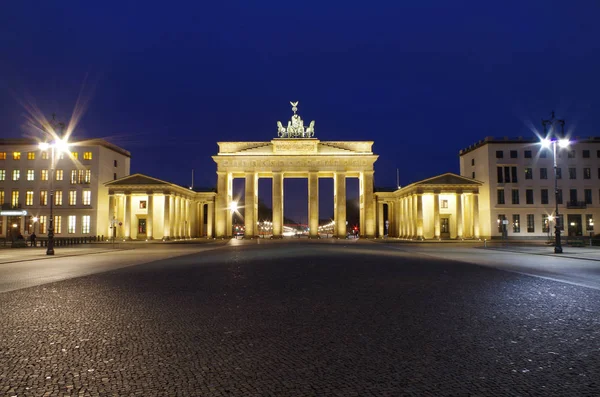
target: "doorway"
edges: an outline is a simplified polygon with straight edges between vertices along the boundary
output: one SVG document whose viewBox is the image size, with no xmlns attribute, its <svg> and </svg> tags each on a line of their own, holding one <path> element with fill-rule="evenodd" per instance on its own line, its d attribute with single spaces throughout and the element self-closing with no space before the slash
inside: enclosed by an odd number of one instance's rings
<svg viewBox="0 0 600 397">
<path fill-rule="evenodd" d="M 138 219 L 138 239 L 143 238 L 145 239 L 146 237 L 147 220 L 145 218 L 142 218 Z"/>
<path fill-rule="evenodd" d="M 567 214 L 568 228 L 568 235 L 569 237 L 573 237 L 582 236 L 582 230 L 583 232 L 582 223 L 582 216 L 579 214 L 569 214 L 568 216 Z"/>
<path fill-rule="evenodd" d="M 444 217 L 440 218 L 440 238 L 450 238 L 450 226 L 449 217 Z"/>
</svg>

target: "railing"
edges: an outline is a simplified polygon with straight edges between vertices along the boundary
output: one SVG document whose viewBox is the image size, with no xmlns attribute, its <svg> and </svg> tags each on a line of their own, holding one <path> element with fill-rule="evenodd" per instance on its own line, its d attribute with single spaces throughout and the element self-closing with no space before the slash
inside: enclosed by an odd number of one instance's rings
<svg viewBox="0 0 600 397">
<path fill-rule="evenodd" d="M 587 207 L 587 205 L 585 201 L 568 201 L 566 205 L 567 208 L 570 209 L 586 209 Z"/>
<path fill-rule="evenodd" d="M 73 237 L 54 237 L 54 246 L 69 246 L 83 244 L 87 244 L 97 242 L 101 242 L 105 241 L 104 236 L 103 235 L 99 236 Z M 48 243 L 48 238 L 37 238 L 35 244 L 36 247 L 47 247 Z M 12 245 L 12 239 L 8 238 L 3 238 L 3 246 L 8 246 Z M 29 240 L 18 240 L 21 241 L 26 242 L 27 246 L 31 247 L 33 243 Z"/>
</svg>

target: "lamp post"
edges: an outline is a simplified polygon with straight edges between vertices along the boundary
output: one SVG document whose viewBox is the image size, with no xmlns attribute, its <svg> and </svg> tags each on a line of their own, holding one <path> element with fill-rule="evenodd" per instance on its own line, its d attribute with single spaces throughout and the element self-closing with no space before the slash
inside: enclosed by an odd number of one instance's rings
<svg viewBox="0 0 600 397">
<path fill-rule="evenodd" d="M 50 150 L 51 152 L 49 183 L 50 197 L 50 218 L 48 224 L 48 241 L 46 255 L 54 255 L 54 229 L 53 206 L 54 198 L 53 181 L 55 177 L 56 159 L 55 160 L 56 150 L 60 153 L 66 152 L 68 148 L 68 143 L 64 140 L 57 137 L 53 143 L 44 142 L 39 144 L 40 150 L 45 151 Z"/>
<path fill-rule="evenodd" d="M 561 148 L 567 148 L 569 145 L 569 140 L 564 138 L 564 129 L 565 121 L 556 119 L 553 111 L 552 116 L 550 120 L 542 120 L 542 124 L 544 128 L 545 137 L 541 141 L 542 147 L 547 148 L 552 147 L 553 157 L 555 200 L 555 242 L 554 253 L 563 253 L 561 244 L 560 229 L 560 222 L 558 204 L 558 198 L 559 194 L 558 185 L 557 156 L 557 145 Z M 555 126 L 560 127 L 560 135 L 555 130 Z"/>
</svg>

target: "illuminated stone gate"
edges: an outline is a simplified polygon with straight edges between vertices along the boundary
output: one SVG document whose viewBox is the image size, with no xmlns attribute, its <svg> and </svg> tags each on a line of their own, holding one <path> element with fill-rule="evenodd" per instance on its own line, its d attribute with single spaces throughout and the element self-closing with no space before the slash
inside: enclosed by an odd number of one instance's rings
<svg viewBox="0 0 600 397">
<path fill-rule="evenodd" d="M 327 142 L 314 138 L 314 120 L 306 128 L 297 112 L 297 102 L 292 102 L 293 115 L 286 128 L 278 121 L 278 137 L 268 142 L 218 142 L 220 152 L 213 158 L 217 165 L 217 192 L 215 206 L 215 237 L 226 237 L 232 235 L 232 186 L 234 178 L 245 178 L 244 222 L 246 237 L 258 235 L 258 178 L 268 178 L 272 180 L 272 209 L 273 237 L 281 237 L 283 233 L 283 211 L 284 195 L 283 182 L 285 178 L 308 178 L 308 202 L 309 236 L 317 238 L 319 222 L 319 178 L 334 178 L 334 207 L 335 235 L 346 238 L 346 178 L 359 178 L 360 224 L 360 235 L 367 237 L 375 237 L 376 231 L 375 204 L 373 192 L 374 176 L 374 164 L 378 157 L 372 153 L 372 141 L 343 141 Z"/>
</svg>

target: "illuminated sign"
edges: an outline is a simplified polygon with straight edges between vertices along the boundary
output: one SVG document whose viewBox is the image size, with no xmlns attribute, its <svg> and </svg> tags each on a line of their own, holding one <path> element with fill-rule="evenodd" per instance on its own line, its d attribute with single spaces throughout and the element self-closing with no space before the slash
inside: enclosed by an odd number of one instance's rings
<svg viewBox="0 0 600 397">
<path fill-rule="evenodd" d="M 3 210 L 1 211 L 0 212 L 0 216 L 23 216 L 27 215 L 27 211 L 25 210 Z"/>
</svg>

